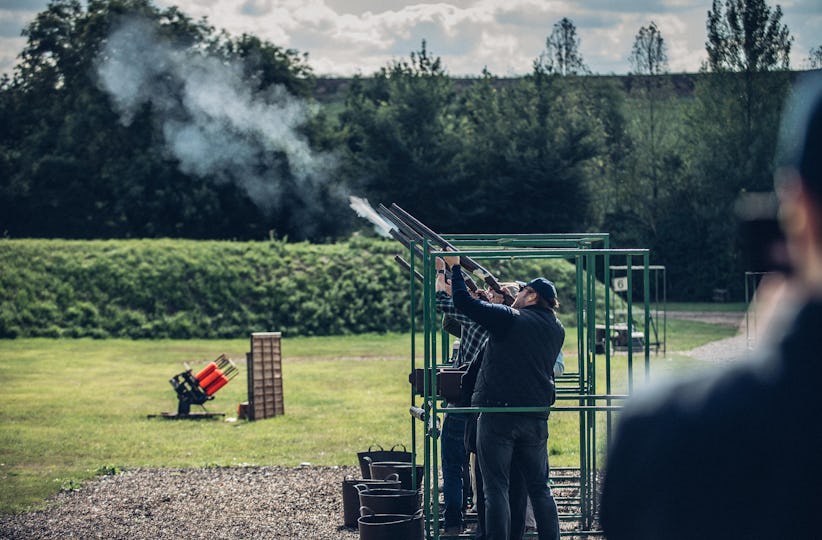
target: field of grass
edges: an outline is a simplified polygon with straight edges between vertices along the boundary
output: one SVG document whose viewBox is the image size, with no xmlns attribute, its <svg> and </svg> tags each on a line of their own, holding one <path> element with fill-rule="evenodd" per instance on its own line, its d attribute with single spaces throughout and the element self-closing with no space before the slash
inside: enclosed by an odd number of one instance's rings
<svg viewBox="0 0 822 540">
<path fill-rule="evenodd" d="M 236 361 L 241 373 L 206 405 L 210 412 L 224 412 L 227 418 L 235 418 L 238 404 L 247 399 L 245 354 L 249 349 L 249 340 L 163 340 L 21 339 L 0 341 L 0 378 L 3 382 L 0 406 L 0 513 L 21 511 L 41 506 L 45 498 L 62 489 L 72 489 L 90 477 L 132 467 L 204 467 L 248 464 L 293 466 L 305 462 L 320 465 L 356 465 L 356 453 L 376 443 L 387 447 L 400 442 L 410 448 L 412 421 L 407 412 L 411 397 L 407 376 L 410 371 L 410 336 L 401 334 L 367 335 L 339 337 L 288 338 L 282 341 L 285 415 L 256 422 L 211 420 L 179 421 L 146 418 L 150 414 L 176 410 L 177 400 L 168 380 L 189 364 L 196 371 L 223 352 Z M 575 465 L 578 461 L 578 414 L 561 412 L 551 415 L 551 465 Z M 699 323 L 668 320 L 668 351 L 678 351 L 733 334 L 733 329 Z M 674 354 L 664 356 L 651 354 L 650 365 L 652 378 L 689 368 L 693 361 Z M 614 392 L 625 389 L 627 368 L 626 354 L 613 356 Z M 568 328 L 565 353 L 570 372 L 575 368 L 576 329 Z M 634 372 L 641 377 L 644 371 L 640 355 L 634 359 Z M 597 380 L 605 381 L 600 365 Z"/>
<path fill-rule="evenodd" d="M 668 302 L 665 306 L 668 311 L 688 311 L 711 312 L 743 312 L 747 309 L 747 305 L 743 302 L 725 302 L 705 303 L 683 302 Z"/>
</svg>

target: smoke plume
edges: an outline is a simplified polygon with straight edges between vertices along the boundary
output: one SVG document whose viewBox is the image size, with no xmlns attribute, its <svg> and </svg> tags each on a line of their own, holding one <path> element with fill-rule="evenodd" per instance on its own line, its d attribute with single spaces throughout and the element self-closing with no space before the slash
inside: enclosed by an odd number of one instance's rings
<svg viewBox="0 0 822 540">
<path fill-rule="evenodd" d="M 167 149 L 185 173 L 241 186 L 261 209 L 269 213 L 280 208 L 284 180 L 289 173 L 299 190 L 302 204 L 310 204 L 316 191 L 328 178 L 336 165 L 332 156 L 313 151 L 305 138 L 297 131 L 311 112 L 306 104 L 278 86 L 263 93 L 254 91 L 243 75 L 242 66 L 206 54 L 203 50 L 176 48 L 161 38 L 150 22 L 138 19 L 125 22 L 110 35 L 98 58 L 97 69 L 100 87 L 108 93 L 123 123 L 129 126 L 137 113 L 150 106 L 154 120 L 159 122 Z"/>
<path fill-rule="evenodd" d="M 379 235 L 387 238 L 391 238 L 390 230 L 395 227 L 389 222 L 384 219 L 372 208 L 367 199 L 361 198 L 354 196 L 349 196 L 350 207 L 361 217 L 370 221 L 373 225 L 375 230 Z"/>
</svg>

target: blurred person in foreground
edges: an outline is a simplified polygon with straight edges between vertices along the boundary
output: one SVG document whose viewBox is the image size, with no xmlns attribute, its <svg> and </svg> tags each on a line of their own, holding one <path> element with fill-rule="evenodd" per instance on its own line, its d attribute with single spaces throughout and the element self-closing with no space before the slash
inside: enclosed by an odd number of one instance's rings
<svg viewBox="0 0 822 540">
<path fill-rule="evenodd" d="M 628 400 L 607 457 L 600 512 L 601 524 L 609 540 L 680 539 L 820 539 L 818 512 L 822 501 L 822 461 L 818 441 L 822 439 L 822 402 L 817 395 L 822 377 L 822 76 L 817 73 L 799 80 L 784 110 L 777 156 L 775 181 L 779 204 L 779 217 L 784 233 L 791 271 L 781 279 L 772 276 L 764 285 L 770 298 L 768 332 L 751 358 L 736 363 L 720 372 L 688 379 L 664 388 L 651 389 Z"/>
</svg>

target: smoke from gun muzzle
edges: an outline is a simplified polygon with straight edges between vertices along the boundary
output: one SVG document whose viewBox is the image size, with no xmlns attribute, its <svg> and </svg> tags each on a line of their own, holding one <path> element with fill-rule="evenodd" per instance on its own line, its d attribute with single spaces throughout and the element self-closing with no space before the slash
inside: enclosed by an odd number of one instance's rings
<svg viewBox="0 0 822 540">
<path fill-rule="evenodd" d="M 735 204 L 735 212 L 739 222 L 739 235 L 747 270 L 754 272 L 777 272 L 790 273 L 790 264 L 788 256 L 785 237 L 778 220 L 778 201 L 775 193 L 771 192 L 744 193 L 737 200 Z"/>
<path fill-rule="evenodd" d="M 315 110 L 311 104 L 290 93 L 280 84 L 257 90 L 245 75 L 245 60 L 238 57 L 229 61 L 221 56 L 207 54 L 197 47 L 185 47 L 164 38 L 157 23 L 140 17 L 124 18 L 113 26 L 96 59 L 96 72 L 99 86 L 108 96 L 123 125 L 129 126 L 138 114 L 149 110 L 164 144 L 164 150 L 177 161 L 181 172 L 221 184 L 230 183 L 240 187 L 265 215 L 274 215 L 299 204 L 301 208 L 290 221 L 293 228 L 308 237 L 316 228 L 315 216 L 324 211 L 317 203 L 337 167 L 337 156 L 314 150 L 302 129 Z"/>
</svg>

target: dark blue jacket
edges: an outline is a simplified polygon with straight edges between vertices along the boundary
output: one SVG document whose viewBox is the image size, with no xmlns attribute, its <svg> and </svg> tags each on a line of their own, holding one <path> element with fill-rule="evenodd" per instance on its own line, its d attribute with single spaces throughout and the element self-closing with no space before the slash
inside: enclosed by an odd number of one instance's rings
<svg viewBox="0 0 822 540">
<path fill-rule="evenodd" d="M 472 406 L 513 406 L 548 407 L 553 403 L 554 395 L 553 366 L 564 342 L 565 330 L 552 310 L 532 305 L 518 310 L 507 306 L 492 304 L 475 299 L 469 295 L 458 266 L 452 272 L 452 294 L 455 307 L 467 316 L 488 330 L 490 335 L 478 375 L 472 400 Z M 547 418 L 547 412 L 533 415 Z"/>
<path fill-rule="evenodd" d="M 629 400 L 622 413 L 607 459 L 602 497 L 600 519 L 609 540 L 641 540 L 820 539 L 819 511 L 822 506 L 822 462 L 819 442 L 822 438 L 822 401 L 818 395 L 822 375 L 822 301 L 805 304 L 776 345 L 763 344 L 757 357 L 737 361 L 723 370 L 644 390 Z"/>
</svg>

